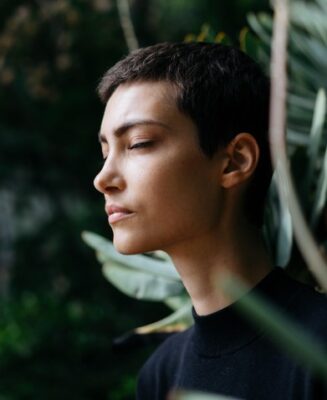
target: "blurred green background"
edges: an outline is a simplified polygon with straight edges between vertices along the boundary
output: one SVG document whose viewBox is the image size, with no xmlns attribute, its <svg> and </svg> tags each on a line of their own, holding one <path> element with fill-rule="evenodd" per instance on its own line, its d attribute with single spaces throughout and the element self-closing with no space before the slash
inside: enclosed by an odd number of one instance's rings
<svg viewBox="0 0 327 400">
<path fill-rule="evenodd" d="M 118 15 L 116 2 L 111 0 L 1 0 L 0 7 L 0 303 L 0 400 L 33 399 L 132 399 L 137 372 L 154 344 L 138 345 L 113 350 L 112 342 L 114 338 L 137 326 L 157 320 L 168 313 L 164 305 L 132 300 L 120 293 L 106 281 L 92 251 L 81 241 L 81 230 L 91 230 L 111 239 L 111 232 L 104 213 L 102 196 L 94 190 L 92 182 L 102 160 L 97 139 L 103 108 L 95 93 L 96 85 L 104 72 L 128 52 Z M 130 4 L 137 37 L 141 47 L 161 41 L 183 40 L 188 33 L 198 33 L 205 22 L 217 32 L 224 31 L 237 43 L 240 30 L 246 25 L 246 14 L 250 11 L 269 10 L 268 0 L 132 0 Z"/>
</svg>

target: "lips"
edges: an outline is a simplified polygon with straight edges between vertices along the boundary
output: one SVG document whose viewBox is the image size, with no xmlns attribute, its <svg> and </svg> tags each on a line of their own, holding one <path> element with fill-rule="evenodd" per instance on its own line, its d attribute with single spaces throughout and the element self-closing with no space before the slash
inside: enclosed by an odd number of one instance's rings
<svg viewBox="0 0 327 400">
<path fill-rule="evenodd" d="M 109 224 L 112 224 L 118 221 L 126 218 L 134 214 L 132 211 L 126 208 L 116 205 L 109 205 L 105 207 L 105 208 L 109 218 Z"/>
</svg>

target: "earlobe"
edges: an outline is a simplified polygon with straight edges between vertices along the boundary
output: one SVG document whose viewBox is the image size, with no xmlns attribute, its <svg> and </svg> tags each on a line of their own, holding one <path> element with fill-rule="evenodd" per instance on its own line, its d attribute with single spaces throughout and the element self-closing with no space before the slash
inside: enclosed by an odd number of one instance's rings
<svg viewBox="0 0 327 400">
<path fill-rule="evenodd" d="M 238 185 L 246 181 L 253 175 L 259 159 L 259 148 L 257 142 L 253 136 L 248 133 L 240 133 L 229 143 L 225 149 L 226 160 L 221 178 L 221 183 L 224 188 L 230 188 Z"/>
</svg>

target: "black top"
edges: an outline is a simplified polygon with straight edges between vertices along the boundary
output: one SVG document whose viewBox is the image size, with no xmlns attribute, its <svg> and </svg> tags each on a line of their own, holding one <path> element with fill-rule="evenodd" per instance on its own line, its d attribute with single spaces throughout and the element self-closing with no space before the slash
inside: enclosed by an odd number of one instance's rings
<svg viewBox="0 0 327 400">
<path fill-rule="evenodd" d="M 198 316 L 193 308 L 194 325 L 186 331 L 172 335 L 156 350 L 143 367 L 140 373 L 137 390 L 137 400 L 166 400 L 168 392 L 173 388 L 182 388 L 231 396 L 244 400 L 312 400 L 327 400 L 327 392 L 321 381 L 312 376 L 310 371 L 300 366 L 267 338 L 261 328 L 256 328 L 245 320 L 236 308 L 237 302 L 208 316 Z M 272 302 L 288 316 L 317 338 L 322 343 L 326 343 L 327 333 L 327 298 L 310 287 L 289 278 L 281 268 L 276 267 L 250 291 L 260 295 Z"/>
</svg>

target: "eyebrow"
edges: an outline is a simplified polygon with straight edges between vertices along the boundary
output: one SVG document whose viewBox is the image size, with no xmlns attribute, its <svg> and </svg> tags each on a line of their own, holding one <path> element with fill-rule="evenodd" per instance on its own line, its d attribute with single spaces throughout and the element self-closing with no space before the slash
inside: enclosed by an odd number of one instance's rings
<svg viewBox="0 0 327 400">
<path fill-rule="evenodd" d="M 171 130 L 171 127 L 159 121 L 148 119 L 146 120 L 137 120 L 129 121 L 123 124 L 114 130 L 113 133 L 114 136 L 119 137 L 126 133 L 131 129 L 138 126 L 142 126 L 155 125 L 162 127 L 168 130 Z M 107 140 L 104 134 L 99 131 L 98 136 L 99 142 L 101 143 L 105 143 L 108 141 Z"/>
</svg>

